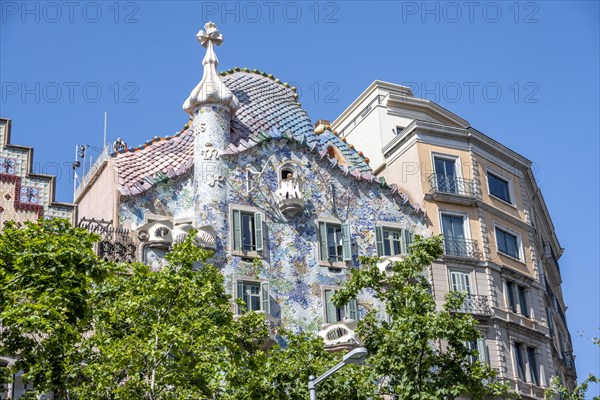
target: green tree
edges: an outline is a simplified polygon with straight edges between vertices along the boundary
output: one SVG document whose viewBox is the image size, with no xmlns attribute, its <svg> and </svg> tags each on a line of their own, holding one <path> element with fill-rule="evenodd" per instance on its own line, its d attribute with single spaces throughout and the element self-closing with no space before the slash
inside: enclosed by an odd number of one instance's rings
<svg viewBox="0 0 600 400">
<path fill-rule="evenodd" d="M 373 380 L 377 380 L 380 393 L 387 393 L 403 399 L 453 399 L 465 394 L 477 399 L 489 395 L 508 395 L 507 386 L 495 379 L 495 372 L 484 362 L 477 360 L 476 351 L 468 349 L 467 343 L 478 339 L 480 334 L 471 315 L 457 312 L 463 303 L 464 295 L 457 293 L 448 294 L 443 310 L 438 310 L 423 272 L 425 268 L 442 255 L 441 237 L 435 237 L 424 239 L 417 237 L 408 256 L 401 261 L 393 263 L 390 274 L 380 271 L 377 266 L 378 258 L 361 257 L 362 268 L 353 270 L 351 278 L 335 299 L 338 305 L 345 304 L 362 290 L 369 289 L 373 295 L 384 303 L 388 319 L 382 321 L 374 312 L 370 312 L 359 324 L 358 331 L 371 355 L 369 361 Z"/>
<path fill-rule="evenodd" d="M 251 316 L 238 323 L 234 320 L 231 310 L 230 296 L 226 294 L 222 275 L 217 268 L 205 262 L 211 253 L 195 246 L 190 237 L 165 256 L 169 264 L 157 272 L 138 262 L 121 268 L 93 291 L 91 301 L 94 307 L 93 331 L 85 341 L 85 366 L 81 369 L 79 379 L 71 392 L 79 399 L 191 399 L 220 398 L 225 392 L 230 373 L 235 370 L 243 354 L 244 346 L 255 347 L 251 339 L 257 343 L 267 334 L 266 326 Z M 238 334 L 244 328 L 250 337 L 241 338 Z"/>
<path fill-rule="evenodd" d="M 67 220 L 41 220 L 36 223 L 26 222 L 23 229 L 8 221 L 0 233 L 0 354 L 14 356 L 17 360 L 11 372 L 24 371 L 23 379 L 33 382 L 39 393 L 54 392 L 59 399 L 67 396 L 68 376 L 66 372 L 69 365 L 75 362 L 79 356 L 77 349 L 81 334 L 89 329 L 91 310 L 88 300 L 94 284 L 100 282 L 107 272 L 107 266 L 95 257 L 92 247 L 96 237 L 81 229 L 71 227 Z"/>
<path fill-rule="evenodd" d="M 563 384 L 558 376 L 552 378 L 550 387 L 546 391 L 544 396 L 548 399 L 552 399 L 558 397 L 565 400 L 585 400 L 591 382 L 596 384 L 600 383 L 600 378 L 590 373 L 587 378 L 584 380 L 572 390 L 570 390 Z M 600 338 L 593 338 L 593 344 L 600 346 Z M 600 396 L 593 396 L 593 400 L 600 400 Z"/>
</svg>

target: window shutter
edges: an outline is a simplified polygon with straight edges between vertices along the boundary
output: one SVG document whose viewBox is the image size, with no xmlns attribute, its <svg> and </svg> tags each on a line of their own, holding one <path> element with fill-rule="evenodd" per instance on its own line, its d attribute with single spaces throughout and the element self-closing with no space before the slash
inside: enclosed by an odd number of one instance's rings
<svg viewBox="0 0 600 400">
<path fill-rule="evenodd" d="M 351 261 L 352 259 L 351 248 L 351 239 L 350 228 L 348 223 L 344 223 L 343 225 L 342 223 L 342 229 L 343 251 L 343 261 Z"/>
<path fill-rule="evenodd" d="M 269 283 L 267 282 L 262 282 L 261 285 L 261 310 L 265 312 L 266 314 L 270 314 L 270 302 Z"/>
<path fill-rule="evenodd" d="M 351 299 L 345 306 L 345 317 L 349 319 L 356 320 L 358 319 L 357 306 L 357 304 L 356 299 Z"/>
<path fill-rule="evenodd" d="M 377 253 L 380 257 L 384 256 L 383 237 L 383 230 L 381 226 L 376 226 L 376 235 Z"/>
<path fill-rule="evenodd" d="M 260 212 L 255 212 L 254 215 L 254 235 L 256 243 L 255 244 L 255 248 L 257 252 L 259 252 L 263 251 L 263 237 L 262 220 L 262 216 Z"/>
<path fill-rule="evenodd" d="M 457 292 L 461 291 L 460 290 L 459 283 L 459 278 L 457 273 L 455 272 L 451 272 L 451 275 L 452 291 Z"/>
<path fill-rule="evenodd" d="M 328 261 L 327 233 L 326 224 L 323 222 L 319 222 L 319 232 L 320 254 L 320 259 L 324 261 Z"/>
<path fill-rule="evenodd" d="M 481 338 L 477 340 L 477 343 L 478 357 L 481 362 L 489 364 L 488 359 L 487 346 L 485 341 L 486 340 Z"/>
<path fill-rule="evenodd" d="M 325 297 L 326 319 L 326 323 L 333 323 L 338 322 L 337 319 L 337 310 L 335 306 L 332 301 L 332 298 L 335 292 L 332 290 L 325 290 Z"/>
<path fill-rule="evenodd" d="M 245 300 L 244 299 L 244 282 L 240 280 L 238 281 L 237 282 L 237 299 Z M 237 313 L 238 314 L 242 314 L 244 310 L 243 311 L 242 306 L 236 305 Z"/>
<path fill-rule="evenodd" d="M 241 241 L 242 237 L 241 232 L 241 214 L 239 210 L 234 210 L 233 213 L 233 227 L 234 233 L 233 237 L 234 241 L 234 250 L 241 250 Z"/>
<path fill-rule="evenodd" d="M 411 232 L 407 229 L 403 229 L 401 232 L 401 238 L 402 254 L 408 254 L 409 252 L 409 247 L 413 240 L 412 236 L 413 236 Z"/>
</svg>

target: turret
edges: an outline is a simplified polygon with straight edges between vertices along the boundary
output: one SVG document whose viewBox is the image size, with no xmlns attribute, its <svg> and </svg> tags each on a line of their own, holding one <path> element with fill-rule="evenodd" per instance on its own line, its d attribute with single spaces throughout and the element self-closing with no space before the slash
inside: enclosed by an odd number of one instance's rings
<svg viewBox="0 0 600 400">
<path fill-rule="evenodd" d="M 232 114 L 238 107 L 238 101 L 234 94 L 225 86 L 217 72 L 218 59 L 214 51 L 214 46 L 223 43 L 223 38 L 213 22 L 209 22 L 205 24 L 205 31 L 200 31 L 197 36 L 198 41 L 207 49 L 203 62 L 204 70 L 202 80 L 192 91 L 182 107 L 193 119 L 191 127 L 195 136 L 194 155 L 194 187 L 195 207 L 194 227 L 202 229 L 212 228 L 217 234 L 217 253 L 224 251 L 221 239 L 226 231 L 227 203 L 227 188 L 225 184 L 225 165 L 221 155 L 230 143 L 230 123 Z"/>
</svg>

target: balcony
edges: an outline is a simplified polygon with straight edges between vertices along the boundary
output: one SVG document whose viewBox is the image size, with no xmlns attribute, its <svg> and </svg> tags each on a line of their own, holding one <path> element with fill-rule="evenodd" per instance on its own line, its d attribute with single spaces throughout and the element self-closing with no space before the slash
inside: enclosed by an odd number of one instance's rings
<svg viewBox="0 0 600 400">
<path fill-rule="evenodd" d="M 475 184 L 473 180 L 460 178 L 455 176 L 434 173 L 429 175 L 428 179 L 430 186 L 430 193 L 428 197 L 436 201 L 448 202 L 458 204 L 465 204 L 467 205 L 474 204 L 477 198 L 475 190 Z"/>
<path fill-rule="evenodd" d="M 286 218 L 292 218 L 299 214 L 304 209 L 305 203 L 303 196 L 302 181 L 299 179 L 292 177 L 280 180 L 278 191 L 275 192 L 279 209 Z"/>
<path fill-rule="evenodd" d="M 459 258 L 466 260 L 477 261 L 481 259 L 482 255 L 476 240 L 464 239 L 444 239 L 444 254 L 446 257 Z"/>
<path fill-rule="evenodd" d="M 575 369 L 575 361 L 572 352 L 566 351 L 564 351 L 563 354 L 563 359 L 568 370 L 573 370 Z"/>
<path fill-rule="evenodd" d="M 456 312 L 487 316 L 491 316 L 492 312 L 489 306 L 487 296 L 467 294 L 464 300 L 462 307 L 456 310 Z"/>
<path fill-rule="evenodd" d="M 330 323 L 324 324 L 318 334 L 324 340 L 326 352 L 334 352 L 355 348 L 362 344 L 362 343 L 355 332 L 357 327 L 357 321 L 350 319 L 345 319 L 336 323 Z"/>
</svg>

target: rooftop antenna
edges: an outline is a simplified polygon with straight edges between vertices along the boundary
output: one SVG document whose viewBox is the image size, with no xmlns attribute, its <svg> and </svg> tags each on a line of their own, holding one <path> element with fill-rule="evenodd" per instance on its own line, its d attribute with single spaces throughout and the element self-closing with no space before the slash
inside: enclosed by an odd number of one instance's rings
<svg viewBox="0 0 600 400">
<path fill-rule="evenodd" d="M 107 145 L 106 141 L 107 123 L 107 113 L 105 110 L 104 115 L 104 128 L 103 145 L 103 150 L 105 149 Z"/>
</svg>

